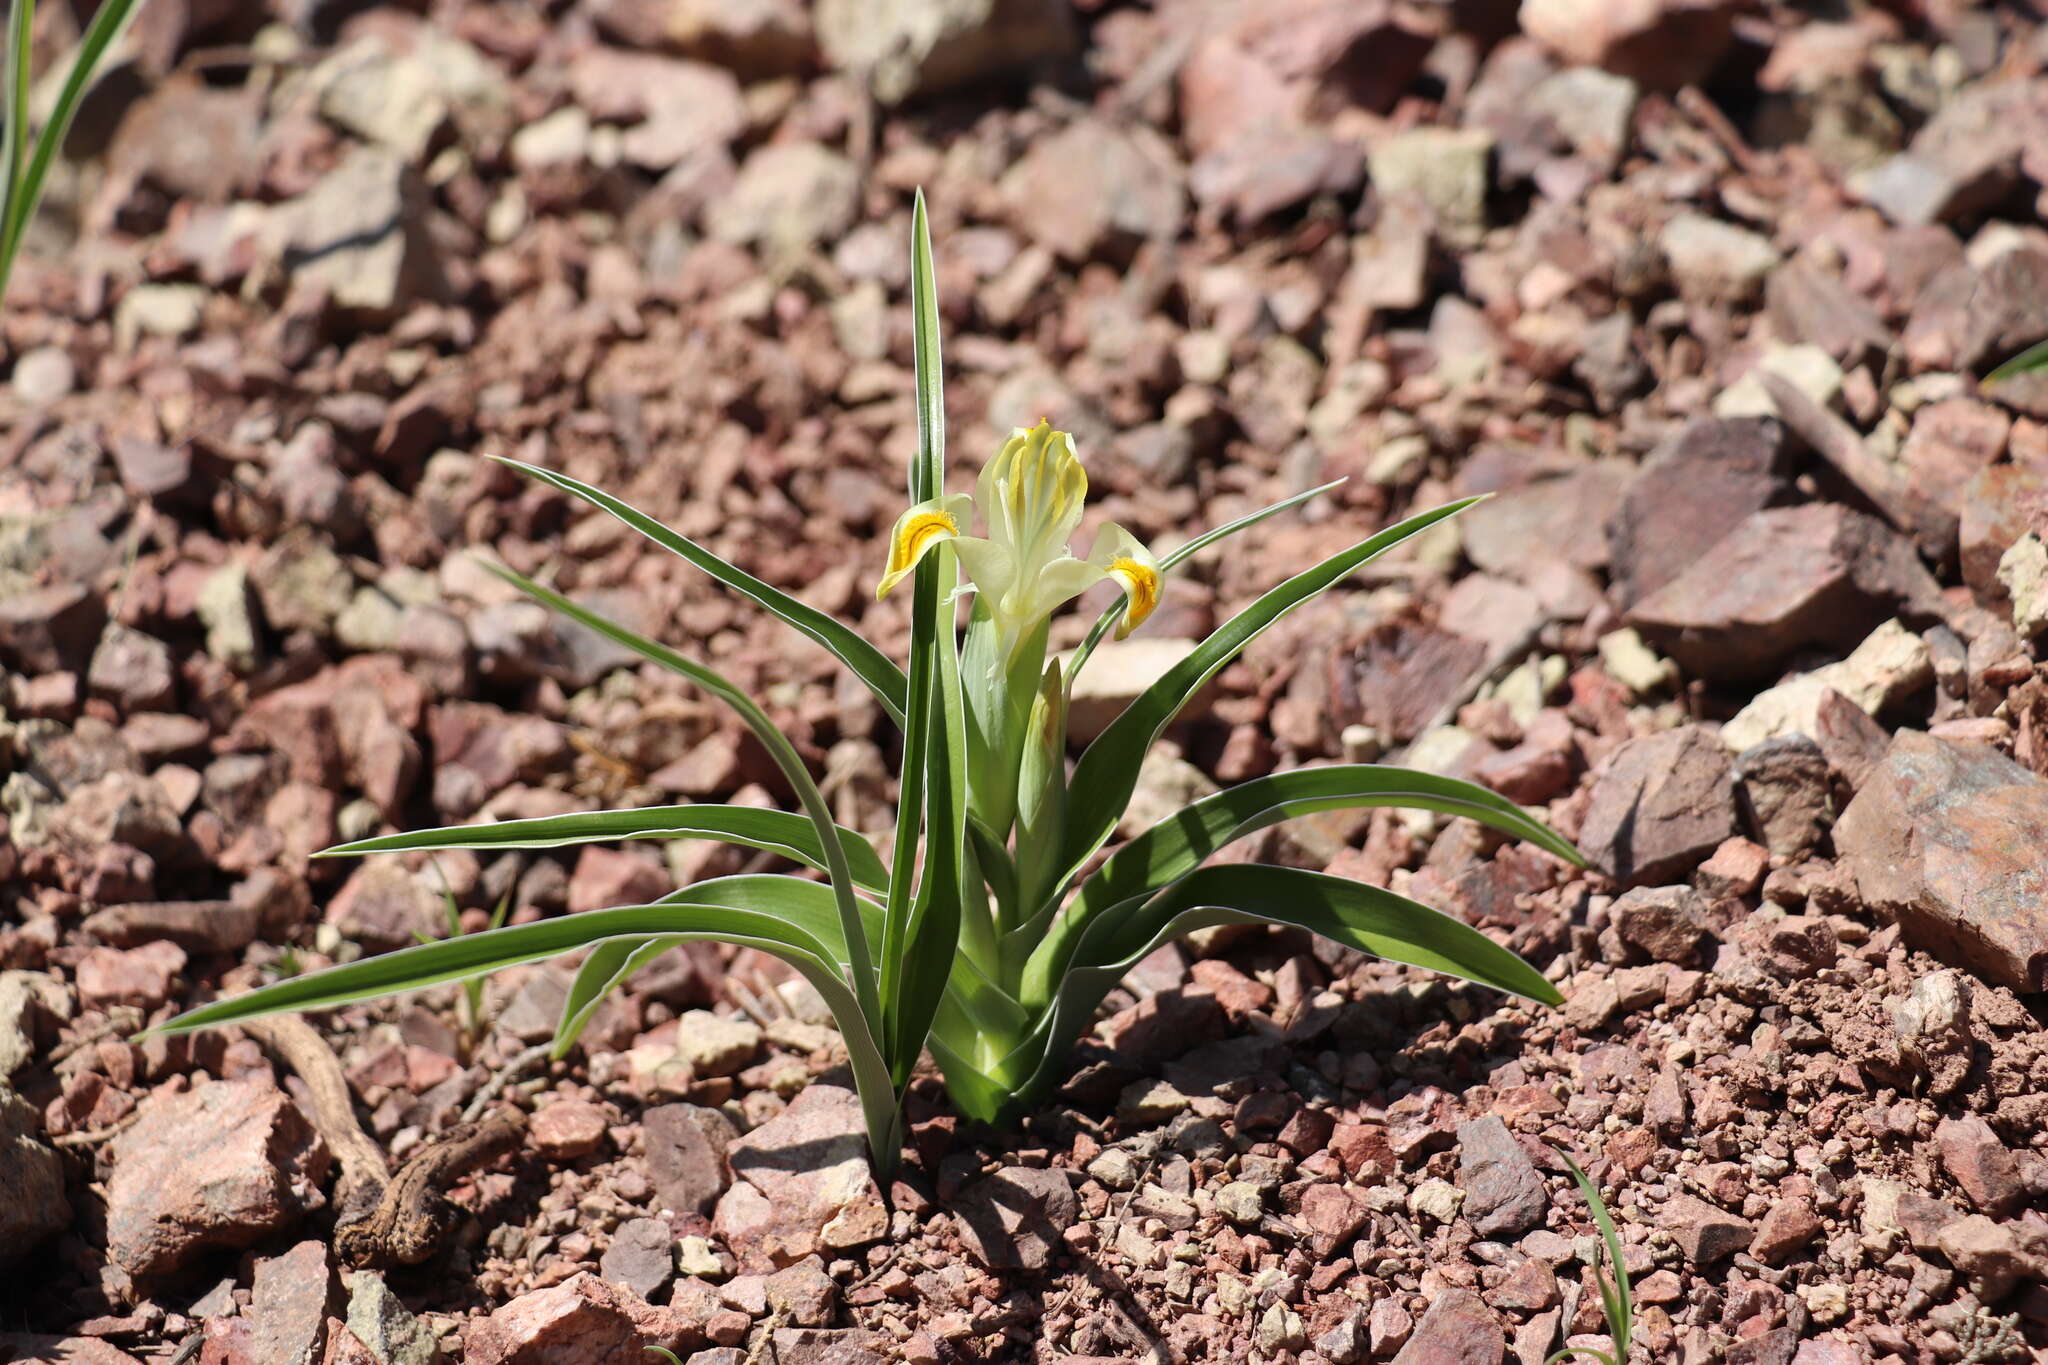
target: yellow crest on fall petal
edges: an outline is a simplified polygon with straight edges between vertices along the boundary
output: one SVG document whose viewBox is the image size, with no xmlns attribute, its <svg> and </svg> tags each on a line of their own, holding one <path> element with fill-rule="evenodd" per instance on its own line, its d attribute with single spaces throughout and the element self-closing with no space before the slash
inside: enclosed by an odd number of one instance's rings
<svg viewBox="0 0 2048 1365">
<path fill-rule="evenodd" d="M 876 595 L 879 601 L 914 569 L 925 553 L 935 545 L 959 538 L 972 501 L 963 494 L 933 499 L 907 509 L 899 518 L 892 531 L 886 571 L 877 586 Z"/>
</svg>

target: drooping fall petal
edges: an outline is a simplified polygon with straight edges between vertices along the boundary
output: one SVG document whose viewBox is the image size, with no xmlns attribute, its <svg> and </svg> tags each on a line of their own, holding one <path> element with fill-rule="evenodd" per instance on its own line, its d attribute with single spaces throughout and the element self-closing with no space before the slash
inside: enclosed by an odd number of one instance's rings
<svg viewBox="0 0 2048 1365">
<path fill-rule="evenodd" d="M 885 571 L 876 589 L 877 600 L 885 597 L 900 581 L 911 573 L 925 554 L 935 545 L 959 538 L 972 511 L 972 499 L 963 494 L 943 496 L 912 506 L 899 517 L 891 533 L 889 557 Z"/>
</svg>

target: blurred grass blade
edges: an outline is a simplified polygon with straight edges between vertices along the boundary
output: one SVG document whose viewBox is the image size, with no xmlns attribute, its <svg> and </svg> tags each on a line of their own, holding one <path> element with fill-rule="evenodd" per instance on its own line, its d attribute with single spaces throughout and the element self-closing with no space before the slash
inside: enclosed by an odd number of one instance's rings
<svg viewBox="0 0 2048 1365">
<path fill-rule="evenodd" d="M 552 1041 L 552 1056 L 558 1060 L 566 1056 L 603 1000 L 637 971 L 685 940 L 667 936 L 647 938 L 613 938 L 597 943 L 581 963 L 565 997 L 563 1011 Z"/>
<path fill-rule="evenodd" d="M 7 280 L 29 222 L 42 195 L 45 180 L 101 64 L 139 9 L 140 0 L 103 0 L 69 59 L 71 64 L 50 117 L 40 133 L 24 168 L 19 160 L 14 161 L 0 242 L 0 297 L 4 297 Z M 27 0 L 11 0 L 17 8 L 10 29 L 9 65 L 16 78 L 9 121 L 25 131 L 27 119 L 27 78 L 30 56 L 27 30 L 32 26 L 19 15 Z M 10 127 L 10 141 L 15 142 L 17 154 L 26 148 L 25 135 Z"/>
<path fill-rule="evenodd" d="M 731 805 L 673 805 L 645 808 L 572 813 L 566 815 L 444 827 L 369 838 L 321 850 L 315 857 L 338 857 L 427 850 L 553 849 L 599 841 L 683 838 L 713 839 L 772 852 L 823 872 L 827 864 L 813 824 L 807 817 L 786 811 Z M 887 890 L 888 872 L 871 846 L 857 832 L 834 826 L 855 884 L 874 892 Z"/>
<path fill-rule="evenodd" d="M 1460 512 L 1480 499 L 1468 498 L 1413 516 L 1283 582 L 1209 635 L 1196 649 L 1131 703 L 1085 750 L 1073 773 L 1068 821 L 1055 893 L 1108 838 L 1131 798 L 1145 753 L 1183 707 L 1213 675 L 1284 615 L 1320 594 L 1381 553 Z"/>
<path fill-rule="evenodd" d="M 1162 576 L 1170 573 L 1182 563 L 1209 546 L 1342 485 L 1347 480 L 1340 478 L 1282 500 L 1205 532 L 1160 557 L 1159 566 Z M 1124 604 L 1120 599 L 1105 609 L 1071 657 L 1065 681 L 1066 689 L 1070 697 L 1074 678 L 1102 640 L 1112 629 L 1124 610 Z"/>
<path fill-rule="evenodd" d="M 879 1020 L 872 950 L 862 924 L 850 869 L 822 794 L 791 742 L 751 698 L 714 670 L 622 626 L 503 565 L 488 559 L 479 559 L 488 569 L 542 603 L 658 664 L 680 674 L 733 708 L 767 751 L 791 787 L 816 831 L 817 841 L 839 909 L 847 965 L 865 1017 Z"/>
<path fill-rule="evenodd" d="M 0 245 L 7 239 L 19 196 L 16 177 L 26 169 L 34 10 L 32 0 L 10 0 L 7 22 L 7 49 L 0 61 L 0 115 Z M 0 259 L 0 301 L 3 301 L 11 257 Z"/>
<path fill-rule="evenodd" d="M 561 473 L 506 457 L 495 457 L 498 461 L 544 481 L 596 507 L 729 586 L 828 650 L 868 687 L 899 728 L 904 724 L 906 679 L 902 671 L 872 644 L 832 617 L 785 594 L 606 492 Z"/>
<path fill-rule="evenodd" d="M 1490 790 L 1460 780 L 1391 766 L 1340 765 L 1296 770 L 1255 779 L 1204 798 L 1167 817 L 1119 847 L 1078 889 L 1067 907 L 1026 926 L 1018 932 L 1032 947 L 1022 987 L 1024 1001 L 1042 1005 L 1057 987 L 1066 957 L 1098 917 L 1113 916 L 1186 876 L 1223 845 L 1283 821 L 1325 811 L 1371 807 L 1414 808 L 1473 819 L 1538 847 L 1571 864 L 1583 863 L 1576 849 L 1524 810 Z"/>
<path fill-rule="evenodd" d="M 2048 369 L 2048 339 L 2036 343 L 1992 370 L 1982 381 L 1982 386 L 1987 387 L 2006 380 Z"/>
</svg>

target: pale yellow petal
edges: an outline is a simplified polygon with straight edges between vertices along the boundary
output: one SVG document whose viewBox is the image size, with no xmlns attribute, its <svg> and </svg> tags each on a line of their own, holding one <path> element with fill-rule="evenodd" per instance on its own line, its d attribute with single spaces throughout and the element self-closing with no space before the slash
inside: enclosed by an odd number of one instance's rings
<svg viewBox="0 0 2048 1365">
<path fill-rule="evenodd" d="M 1118 640 L 1126 637 L 1144 621 L 1158 605 L 1163 589 L 1163 578 L 1156 559 L 1147 547 L 1123 528 L 1112 523 L 1104 525 L 1098 532 L 1088 562 L 1119 583 L 1125 593 L 1125 607 L 1116 633 Z"/>
</svg>

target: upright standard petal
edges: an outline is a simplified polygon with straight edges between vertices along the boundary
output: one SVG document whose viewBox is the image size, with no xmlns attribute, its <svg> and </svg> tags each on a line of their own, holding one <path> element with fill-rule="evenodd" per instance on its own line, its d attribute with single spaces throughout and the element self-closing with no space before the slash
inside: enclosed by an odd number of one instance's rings
<svg viewBox="0 0 2048 1365">
<path fill-rule="evenodd" d="M 1162 590 L 1162 577 L 1158 563 L 1150 550 L 1122 527 L 1112 523 L 1100 527 L 1087 562 L 1118 582 L 1125 594 L 1125 608 L 1116 633 L 1118 640 L 1126 637 L 1150 615 L 1159 602 Z"/>
<path fill-rule="evenodd" d="M 963 493 L 943 496 L 912 506 L 899 517 L 892 531 L 887 566 L 875 592 L 878 600 L 886 596 L 900 581 L 911 573 L 927 551 L 937 544 L 959 538 L 972 510 L 972 499 Z"/>
</svg>

